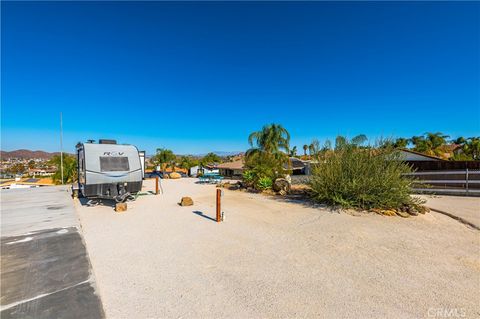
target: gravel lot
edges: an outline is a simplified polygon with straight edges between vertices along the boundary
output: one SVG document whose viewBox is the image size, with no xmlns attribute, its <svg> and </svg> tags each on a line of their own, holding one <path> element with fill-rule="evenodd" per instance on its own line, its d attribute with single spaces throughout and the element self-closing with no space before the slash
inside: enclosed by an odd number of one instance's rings
<svg viewBox="0 0 480 319">
<path fill-rule="evenodd" d="M 162 180 L 164 195 L 144 196 L 129 204 L 127 212 L 117 213 L 109 206 L 89 207 L 76 203 L 87 247 L 106 314 L 108 318 L 289 318 L 293 317 L 356 318 L 425 318 L 447 310 L 471 318 L 480 316 L 478 293 L 480 289 L 480 233 L 444 215 L 433 213 L 413 218 L 386 217 L 372 214 L 358 217 L 296 203 L 291 203 L 262 195 L 226 190 L 222 199 L 226 221 L 217 225 L 212 219 L 215 214 L 215 186 L 194 184 L 195 179 Z M 182 196 L 191 196 L 195 203 L 189 207 L 181 207 L 177 204 Z M 145 190 L 154 188 L 153 181 L 147 181 Z"/>
</svg>

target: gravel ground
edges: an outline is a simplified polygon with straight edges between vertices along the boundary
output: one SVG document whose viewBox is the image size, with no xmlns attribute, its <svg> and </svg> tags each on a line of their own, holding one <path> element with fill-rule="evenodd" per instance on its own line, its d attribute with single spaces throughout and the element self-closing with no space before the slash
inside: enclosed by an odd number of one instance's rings
<svg viewBox="0 0 480 319">
<path fill-rule="evenodd" d="M 215 214 L 215 186 L 194 184 L 195 179 L 163 180 L 164 195 L 144 196 L 129 204 L 127 213 L 115 213 L 111 206 L 87 207 L 75 202 L 107 318 L 289 318 L 293 317 L 356 318 L 425 318 L 454 313 L 471 318 L 480 316 L 478 293 L 480 289 L 480 233 L 444 215 L 431 213 L 413 218 L 386 217 L 373 214 L 357 217 L 297 203 L 291 203 L 262 195 L 226 190 L 222 199 L 226 221 L 217 225 L 212 219 Z M 195 203 L 189 207 L 181 207 L 177 204 L 182 196 L 191 196 Z M 153 188 L 153 181 L 147 181 L 145 190 Z"/>
</svg>

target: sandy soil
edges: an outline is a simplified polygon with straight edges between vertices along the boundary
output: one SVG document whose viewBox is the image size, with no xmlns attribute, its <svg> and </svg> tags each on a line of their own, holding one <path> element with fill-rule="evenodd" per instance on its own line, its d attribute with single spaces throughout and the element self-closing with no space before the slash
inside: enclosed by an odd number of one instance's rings
<svg viewBox="0 0 480 319">
<path fill-rule="evenodd" d="M 108 206 L 87 207 L 76 203 L 87 246 L 106 313 L 108 318 L 305 318 L 424 318 L 443 311 L 451 311 L 471 318 L 480 316 L 478 293 L 480 289 L 480 232 L 469 228 L 446 216 L 433 213 L 413 218 L 386 217 L 373 214 L 357 217 L 297 203 L 290 203 L 262 195 L 226 190 L 222 199 L 226 220 L 219 224 L 213 221 L 215 209 L 215 186 L 195 184 L 193 179 L 163 180 L 164 195 L 144 196 L 129 204 L 127 213 L 116 213 Z M 177 204 L 182 196 L 192 196 L 195 206 L 181 207 Z M 153 181 L 147 181 L 147 189 L 153 189 Z"/>
</svg>

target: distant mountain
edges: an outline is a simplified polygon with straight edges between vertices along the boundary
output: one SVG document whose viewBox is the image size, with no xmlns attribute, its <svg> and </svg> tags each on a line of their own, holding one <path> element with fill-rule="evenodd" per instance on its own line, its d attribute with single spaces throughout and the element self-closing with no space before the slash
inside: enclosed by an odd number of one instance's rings
<svg viewBox="0 0 480 319">
<path fill-rule="evenodd" d="M 224 157 L 236 155 L 244 153 L 245 152 L 239 151 L 213 151 L 210 153 L 213 153 L 221 157 Z M 209 153 L 192 154 L 193 156 L 202 157 L 211 152 L 208 152 Z"/>
<path fill-rule="evenodd" d="M 3 159 L 17 158 L 20 159 L 42 159 L 47 160 L 51 158 L 55 155 L 61 154 L 58 152 L 51 153 L 47 152 L 38 150 L 37 151 L 33 151 L 24 149 L 19 149 L 21 150 L 7 151 L 0 151 L 0 157 Z"/>
</svg>

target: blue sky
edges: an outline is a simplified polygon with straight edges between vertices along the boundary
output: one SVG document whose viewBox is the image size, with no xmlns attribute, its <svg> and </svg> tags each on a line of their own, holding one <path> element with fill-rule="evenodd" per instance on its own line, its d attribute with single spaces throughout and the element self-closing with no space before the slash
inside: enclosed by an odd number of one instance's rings
<svg viewBox="0 0 480 319">
<path fill-rule="evenodd" d="M 247 149 L 247 135 L 267 123 L 281 123 L 291 132 L 293 145 L 301 146 L 315 138 L 322 140 L 341 134 L 351 136 L 363 133 L 372 138 L 418 135 L 428 131 L 440 131 L 453 136 L 480 135 L 480 3 L 428 2 L 303 2 L 299 3 L 247 2 L 174 3 L 156 2 L 2 2 L 1 108 L 1 149 L 6 150 L 24 148 L 58 151 L 59 112 L 63 112 L 65 150 L 73 152 L 76 142 L 101 138 L 115 138 L 121 142 L 135 144 L 151 153 L 158 147 L 168 147 L 179 153 L 202 153 L 213 150 L 234 151 Z"/>
</svg>

